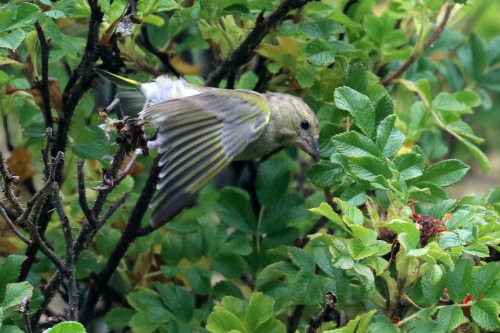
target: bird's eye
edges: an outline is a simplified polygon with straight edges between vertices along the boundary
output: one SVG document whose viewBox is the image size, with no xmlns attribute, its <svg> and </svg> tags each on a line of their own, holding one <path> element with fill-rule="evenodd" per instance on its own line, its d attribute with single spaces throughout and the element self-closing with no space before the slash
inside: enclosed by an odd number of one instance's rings
<svg viewBox="0 0 500 333">
<path fill-rule="evenodd" d="M 300 125 L 303 130 L 308 130 L 310 125 L 308 120 L 304 119 L 302 120 Z"/>
</svg>

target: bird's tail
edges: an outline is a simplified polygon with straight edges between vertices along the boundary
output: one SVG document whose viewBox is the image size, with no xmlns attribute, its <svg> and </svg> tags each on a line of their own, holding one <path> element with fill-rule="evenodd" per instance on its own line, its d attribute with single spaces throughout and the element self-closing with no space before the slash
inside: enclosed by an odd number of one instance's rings
<svg viewBox="0 0 500 333">
<path fill-rule="evenodd" d="M 95 72 L 99 74 L 99 75 L 115 84 L 125 88 L 133 88 L 140 89 L 141 85 L 141 83 L 127 78 L 122 77 L 104 70 L 97 68 L 95 68 Z"/>
</svg>

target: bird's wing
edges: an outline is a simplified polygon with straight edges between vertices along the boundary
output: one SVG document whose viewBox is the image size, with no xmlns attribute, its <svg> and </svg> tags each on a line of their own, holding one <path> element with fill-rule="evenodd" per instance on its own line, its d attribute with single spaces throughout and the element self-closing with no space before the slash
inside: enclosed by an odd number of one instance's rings
<svg viewBox="0 0 500 333">
<path fill-rule="evenodd" d="M 179 213 L 193 198 L 197 192 L 215 177 L 235 157 L 243 151 L 248 144 L 259 137 L 267 124 L 270 116 L 270 108 L 266 100 L 258 93 L 242 90 L 228 91 L 215 89 L 208 92 L 180 99 L 173 100 L 157 104 L 140 113 L 158 128 L 159 153 L 164 153 L 159 163 L 162 168 L 157 187 L 159 191 L 154 198 L 153 203 L 159 203 L 151 218 L 153 226 L 169 220 Z"/>
</svg>

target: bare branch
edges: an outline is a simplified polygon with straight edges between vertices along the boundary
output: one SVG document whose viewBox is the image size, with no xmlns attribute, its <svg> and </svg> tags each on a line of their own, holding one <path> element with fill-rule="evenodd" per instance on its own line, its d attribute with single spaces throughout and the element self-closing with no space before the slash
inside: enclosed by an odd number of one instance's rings
<svg viewBox="0 0 500 333">
<path fill-rule="evenodd" d="M 443 19 L 439 25 L 436 28 L 432 34 L 425 43 L 423 48 L 422 53 L 427 49 L 438 39 L 445 27 L 447 23 L 454 5 L 452 2 L 446 2 L 446 7 Z M 380 81 L 379 80 L 379 84 L 386 86 L 390 84 L 394 80 L 398 79 L 402 76 L 404 72 L 410 68 L 412 64 L 416 61 L 418 57 L 414 55 L 413 55 L 405 61 L 405 62 L 398 70 L 388 77 Z"/>
<path fill-rule="evenodd" d="M 48 76 L 49 64 L 48 66 L 49 54 L 49 50 L 50 46 L 47 42 L 45 35 L 38 21 L 36 21 L 35 26 L 40 43 L 41 48 L 42 70 L 42 79 L 41 84 L 39 87 L 41 94 L 43 102 L 43 109 L 46 127 L 53 127 L 53 122 L 51 110 L 50 98 Z"/>
<path fill-rule="evenodd" d="M 32 241 L 25 237 L 17 228 L 9 217 L 7 213 L 4 208 L 0 205 L 0 214 L 3 218 L 12 231 L 25 243 L 28 245 L 31 245 Z"/>
<path fill-rule="evenodd" d="M 25 324 L 26 333 L 32 333 L 32 331 L 29 318 L 29 314 L 28 314 L 30 302 L 30 298 L 31 297 L 28 296 L 24 297 L 20 305 L 19 306 L 19 312 L 22 313 Z"/>
<path fill-rule="evenodd" d="M 104 226 L 109 219 L 116 211 L 121 205 L 125 203 L 130 194 L 129 192 L 125 192 L 122 197 L 114 202 L 109 208 L 106 212 L 103 217 L 99 223 L 99 227 L 100 227 Z"/>
<path fill-rule="evenodd" d="M 249 61 L 253 55 L 254 50 L 268 33 L 284 20 L 286 16 L 290 11 L 300 8 L 312 0 L 285 0 L 278 6 L 276 10 L 264 18 L 262 12 L 259 16 L 254 27 L 245 40 L 241 43 L 239 47 L 230 54 L 228 58 L 219 65 L 205 83 L 206 86 L 217 86 L 227 74 L 233 71 L 235 72 L 241 66 Z"/>
<path fill-rule="evenodd" d="M 74 257 L 73 238 L 72 238 L 70 222 L 65 212 L 59 196 L 59 186 L 54 182 L 52 186 L 51 202 L 55 209 L 59 217 L 64 235 L 66 248 L 66 255 L 64 264 L 69 277 L 68 290 L 69 318 L 67 319 L 74 321 L 78 319 L 78 306 L 79 292 L 76 281 Z"/>
<path fill-rule="evenodd" d="M 85 162 L 84 160 L 80 160 L 77 164 L 77 169 L 78 189 L 79 197 L 78 201 L 86 219 L 92 226 L 96 226 L 97 222 L 93 214 L 88 205 L 86 196 L 85 187 L 85 182 L 84 177 L 83 166 Z"/>
<path fill-rule="evenodd" d="M 17 214 L 21 215 L 24 211 L 21 206 L 13 191 L 12 184 L 19 182 L 19 177 L 10 173 L 7 166 L 2 152 L 0 152 L 0 173 L 4 181 L 4 188 L 3 190 L 8 201 L 14 208 Z"/>
<path fill-rule="evenodd" d="M 335 306 L 337 303 L 337 297 L 333 293 L 329 291 L 326 295 L 325 300 L 326 305 L 319 314 L 315 317 L 310 319 L 308 325 L 306 326 L 305 333 L 314 333 L 320 328 L 322 324 L 330 321 L 337 320 L 340 327 L 337 313 L 335 311 Z"/>
</svg>

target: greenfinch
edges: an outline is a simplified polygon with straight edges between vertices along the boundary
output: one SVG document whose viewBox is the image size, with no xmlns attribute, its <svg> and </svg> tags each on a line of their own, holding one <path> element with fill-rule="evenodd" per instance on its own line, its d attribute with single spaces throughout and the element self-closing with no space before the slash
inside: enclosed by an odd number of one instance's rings
<svg viewBox="0 0 500 333">
<path fill-rule="evenodd" d="M 264 156 L 281 147 L 292 146 L 298 147 L 319 161 L 319 151 L 318 140 L 320 128 L 319 122 L 315 114 L 301 98 L 282 93 L 260 93 L 248 90 L 232 90 L 195 86 L 182 79 L 165 76 L 158 77 L 154 82 L 141 83 L 98 69 L 99 74 L 121 86 L 138 88 L 142 94 L 128 92 L 117 94 L 121 106 L 127 114 L 141 110 L 139 116 L 151 122 L 157 128 L 157 138 L 155 143 L 161 156 L 159 163 L 161 170 L 153 203 L 157 205 L 151 217 L 151 223 L 155 226 L 164 224 L 180 213 L 202 188 L 206 185 L 233 160 L 249 160 Z"/>
</svg>

